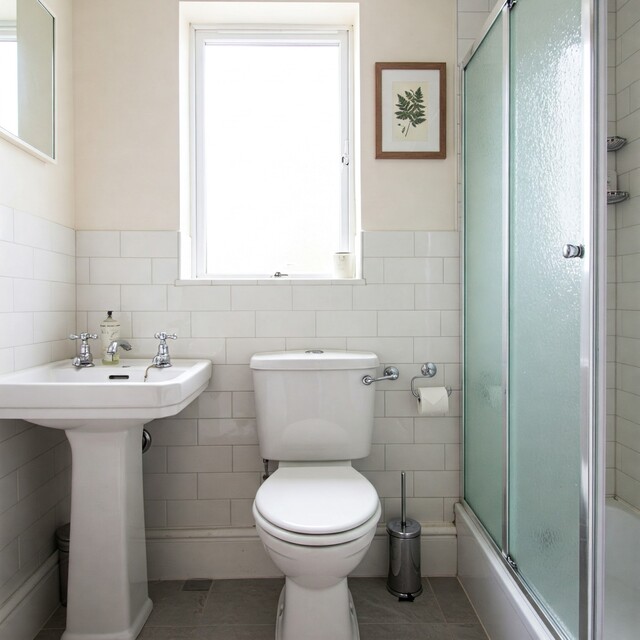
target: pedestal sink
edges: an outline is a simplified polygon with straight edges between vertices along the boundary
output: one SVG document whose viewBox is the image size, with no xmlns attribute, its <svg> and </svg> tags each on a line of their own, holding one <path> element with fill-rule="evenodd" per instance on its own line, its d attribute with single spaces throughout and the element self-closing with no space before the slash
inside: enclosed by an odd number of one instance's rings
<svg viewBox="0 0 640 640">
<path fill-rule="evenodd" d="M 120 364 L 75 369 L 69 359 L 0 376 L 0 418 L 22 419 L 47 427 L 65 430 L 72 450 L 72 484 L 69 583 L 67 613 L 67 628 L 61 640 L 133 640 L 138 635 L 153 606 L 148 596 L 143 505 L 141 445 L 143 425 L 151 420 L 176 414 L 197 397 L 208 385 L 212 368 L 211 361 L 174 359 L 172 368 L 149 368 L 149 360 L 122 360 Z"/>
</svg>

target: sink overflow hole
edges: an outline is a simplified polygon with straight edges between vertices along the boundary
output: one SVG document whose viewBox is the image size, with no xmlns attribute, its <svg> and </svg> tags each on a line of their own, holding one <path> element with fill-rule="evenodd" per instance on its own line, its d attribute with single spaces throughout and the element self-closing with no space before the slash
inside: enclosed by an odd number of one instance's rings
<svg viewBox="0 0 640 640">
<path fill-rule="evenodd" d="M 127 380 L 129 379 L 129 375 L 109 375 L 109 379 L 112 380 Z"/>
</svg>

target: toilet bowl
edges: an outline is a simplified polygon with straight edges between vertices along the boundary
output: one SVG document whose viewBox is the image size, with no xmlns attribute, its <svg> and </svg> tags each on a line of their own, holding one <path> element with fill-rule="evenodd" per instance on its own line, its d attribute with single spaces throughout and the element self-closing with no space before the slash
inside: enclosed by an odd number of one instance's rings
<svg viewBox="0 0 640 640">
<path fill-rule="evenodd" d="M 359 634 L 355 610 L 347 585 L 347 575 L 358 566 L 371 544 L 380 515 L 379 499 L 372 485 L 347 463 L 336 463 L 331 465 L 283 465 L 259 488 L 253 507 L 257 530 L 267 552 L 275 564 L 285 575 L 286 579 L 277 609 L 276 640 L 358 640 Z"/>
</svg>

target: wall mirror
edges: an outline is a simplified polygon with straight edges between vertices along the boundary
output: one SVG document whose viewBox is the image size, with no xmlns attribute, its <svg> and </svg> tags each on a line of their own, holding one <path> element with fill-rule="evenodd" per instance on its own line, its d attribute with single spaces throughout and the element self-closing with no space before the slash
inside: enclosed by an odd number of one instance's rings
<svg viewBox="0 0 640 640">
<path fill-rule="evenodd" d="M 50 158 L 55 158 L 54 110 L 55 106 L 54 88 L 54 17 L 39 0 L 0 0 L 0 133 L 4 138 L 25 143 L 27 149 L 33 149 Z"/>
</svg>

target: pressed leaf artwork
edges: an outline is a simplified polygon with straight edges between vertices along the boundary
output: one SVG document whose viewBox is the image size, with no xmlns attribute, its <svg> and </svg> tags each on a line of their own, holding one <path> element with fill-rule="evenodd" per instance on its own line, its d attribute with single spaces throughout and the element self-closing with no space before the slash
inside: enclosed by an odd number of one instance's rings
<svg viewBox="0 0 640 640">
<path fill-rule="evenodd" d="M 405 90 L 404 95 L 397 93 L 397 101 L 395 105 L 398 109 L 395 113 L 396 118 L 399 122 L 396 123 L 400 130 L 403 137 L 407 137 L 411 128 L 416 128 L 421 124 L 426 122 L 426 111 L 422 89 L 419 85 L 415 90 Z"/>
<path fill-rule="evenodd" d="M 438 62 L 403 62 L 396 63 L 376 62 L 376 158 L 385 159 L 446 159 L 446 64 Z"/>
</svg>

